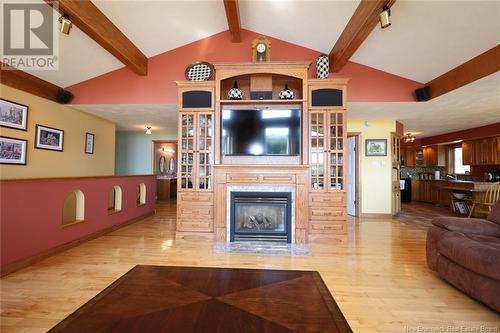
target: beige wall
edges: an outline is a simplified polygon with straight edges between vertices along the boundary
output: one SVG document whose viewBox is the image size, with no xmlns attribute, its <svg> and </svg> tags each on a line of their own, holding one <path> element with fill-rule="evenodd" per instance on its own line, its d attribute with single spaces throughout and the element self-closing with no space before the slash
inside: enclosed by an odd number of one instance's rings
<svg viewBox="0 0 500 333">
<path fill-rule="evenodd" d="M 28 140 L 27 147 L 27 166 L 17 165 L 0 165 L 0 179 L 59 177 L 114 175 L 115 143 L 115 124 L 111 122 L 71 108 L 24 92 L 4 85 L 0 85 L 0 97 L 29 106 L 28 117 L 28 131 L 17 130 L 1 127 L 0 132 L 1 136 L 24 139 Z M 35 138 L 35 124 L 39 124 L 64 130 L 64 141 L 63 152 L 44 150 L 34 148 Z M 94 154 L 84 154 L 85 132 L 95 133 Z"/>
<path fill-rule="evenodd" d="M 361 176 L 361 212 L 365 214 L 391 214 L 391 204 L 392 200 L 391 189 L 391 172 L 392 166 L 390 152 L 390 138 L 391 132 L 395 132 L 396 126 L 395 120 L 378 120 L 368 121 L 367 125 L 364 120 L 354 120 L 348 119 L 347 126 L 349 132 L 361 132 L 360 152 L 361 156 L 360 170 Z M 387 139 L 388 148 L 388 152 L 387 156 L 381 157 L 365 157 L 365 139 Z"/>
</svg>

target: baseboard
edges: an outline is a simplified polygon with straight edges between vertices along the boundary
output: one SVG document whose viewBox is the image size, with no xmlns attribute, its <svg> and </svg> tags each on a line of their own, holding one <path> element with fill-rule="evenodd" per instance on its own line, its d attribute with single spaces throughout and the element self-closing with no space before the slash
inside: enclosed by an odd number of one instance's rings
<svg viewBox="0 0 500 333">
<path fill-rule="evenodd" d="M 151 212 L 140 216 L 96 232 L 69 242 L 57 246 L 41 252 L 32 256 L 9 263 L 0 268 L 0 277 L 3 277 L 19 270 L 27 267 L 35 263 L 79 245 L 83 243 L 94 239 L 139 221 L 143 219 L 156 214 L 156 209 Z"/>
<path fill-rule="evenodd" d="M 365 218 L 382 219 L 392 219 L 393 215 L 392 214 L 380 213 L 362 213 L 361 216 L 361 218 Z"/>
</svg>

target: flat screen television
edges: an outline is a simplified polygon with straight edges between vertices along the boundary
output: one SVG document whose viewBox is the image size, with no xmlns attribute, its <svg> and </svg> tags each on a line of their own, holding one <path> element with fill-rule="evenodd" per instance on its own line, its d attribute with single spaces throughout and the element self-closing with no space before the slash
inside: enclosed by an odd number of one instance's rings
<svg viewBox="0 0 500 333">
<path fill-rule="evenodd" d="M 223 155 L 230 156 L 246 155 L 265 156 L 295 156 L 300 155 L 301 139 L 301 110 L 297 108 L 283 109 L 276 108 L 246 109 L 227 108 L 222 110 L 222 149 Z"/>
</svg>

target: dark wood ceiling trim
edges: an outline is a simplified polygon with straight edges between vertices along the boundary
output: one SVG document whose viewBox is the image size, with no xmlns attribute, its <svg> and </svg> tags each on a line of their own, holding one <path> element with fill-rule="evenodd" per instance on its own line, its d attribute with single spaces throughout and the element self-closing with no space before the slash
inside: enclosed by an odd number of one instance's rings
<svg viewBox="0 0 500 333">
<path fill-rule="evenodd" d="M 57 92 L 63 88 L 58 86 L 20 70 L 14 68 L 1 63 L 0 78 L 0 83 L 29 93 L 53 101 L 57 102 Z"/>
<path fill-rule="evenodd" d="M 432 99 L 475 81 L 496 72 L 500 70 L 500 45 L 497 46 L 479 55 L 459 66 L 432 80 L 425 85 L 429 87 L 430 100 Z"/>
<path fill-rule="evenodd" d="M 232 42 L 241 42 L 241 27 L 239 13 L 238 4 L 238 0 L 224 0 L 224 5 Z"/>
<path fill-rule="evenodd" d="M 55 2 L 58 6 L 58 11 L 62 14 L 68 15 L 73 24 L 74 24 L 91 38 L 137 74 L 142 75 L 147 75 L 148 61 L 147 57 L 112 23 L 90 0 L 45 0 L 51 7 Z M 138 24 L 148 24 L 145 22 L 135 23 Z"/>
<path fill-rule="evenodd" d="M 386 5 L 389 9 L 397 0 L 362 0 L 329 54 L 330 68 L 334 73 L 340 71 L 378 23 L 379 23 L 379 15 Z"/>
</svg>

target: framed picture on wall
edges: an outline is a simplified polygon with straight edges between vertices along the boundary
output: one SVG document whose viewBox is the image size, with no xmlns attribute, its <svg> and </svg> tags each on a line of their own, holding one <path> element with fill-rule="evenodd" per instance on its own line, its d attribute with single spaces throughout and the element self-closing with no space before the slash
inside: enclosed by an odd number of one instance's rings
<svg viewBox="0 0 500 333">
<path fill-rule="evenodd" d="M 0 137 L 0 164 L 26 165 L 26 154 L 27 140 L 7 137 Z"/>
<path fill-rule="evenodd" d="M 59 129 L 49 127 L 37 124 L 36 129 L 35 148 L 40 149 L 44 149 L 58 151 L 63 151 L 64 131 Z"/>
<path fill-rule="evenodd" d="M 5 127 L 27 131 L 27 126 L 28 106 L 17 103 L 4 99 L 0 99 L 0 126 Z"/>
<path fill-rule="evenodd" d="M 86 133 L 85 140 L 85 153 L 89 154 L 93 154 L 94 152 L 94 141 L 95 135 L 91 133 Z"/>
<path fill-rule="evenodd" d="M 365 142 L 365 156 L 387 156 L 387 139 L 366 139 Z"/>
</svg>

